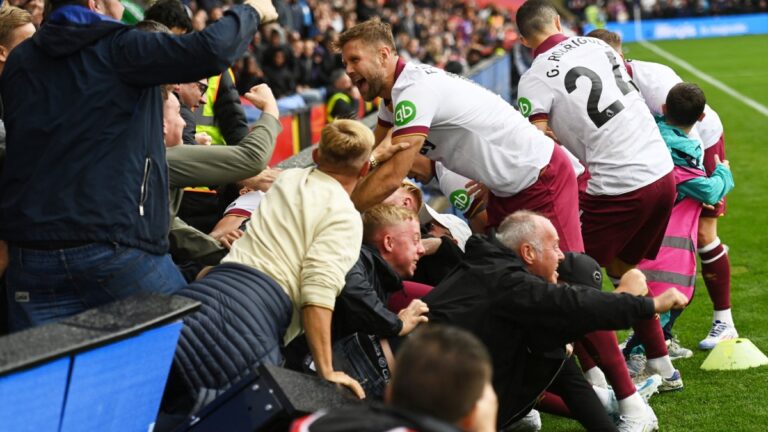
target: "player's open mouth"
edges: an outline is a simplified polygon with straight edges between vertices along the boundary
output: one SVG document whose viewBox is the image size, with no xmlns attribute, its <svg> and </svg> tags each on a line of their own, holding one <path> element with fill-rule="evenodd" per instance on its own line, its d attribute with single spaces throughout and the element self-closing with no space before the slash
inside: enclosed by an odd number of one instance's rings
<svg viewBox="0 0 768 432">
<path fill-rule="evenodd" d="M 356 81 L 355 80 L 355 85 L 359 88 L 361 88 L 367 81 L 363 78 L 361 78 Z"/>
</svg>

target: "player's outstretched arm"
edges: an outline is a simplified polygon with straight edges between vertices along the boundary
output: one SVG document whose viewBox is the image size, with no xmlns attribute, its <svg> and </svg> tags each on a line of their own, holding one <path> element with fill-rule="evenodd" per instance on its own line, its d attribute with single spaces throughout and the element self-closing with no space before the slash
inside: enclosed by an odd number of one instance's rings
<svg viewBox="0 0 768 432">
<path fill-rule="evenodd" d="M 408 148 L 398 152 L 390 159 L 382 164 L 358 184 L 352 195 L 352 199 L 357 209 L 362 212 L 383 201 L 397 189 L 412 167 L 416 155 L 420 150 L 426 138 L 422 135 L 407 135 L 393 138 L 393 144 L 398 145 L 407 142 Z"/>
</svg>

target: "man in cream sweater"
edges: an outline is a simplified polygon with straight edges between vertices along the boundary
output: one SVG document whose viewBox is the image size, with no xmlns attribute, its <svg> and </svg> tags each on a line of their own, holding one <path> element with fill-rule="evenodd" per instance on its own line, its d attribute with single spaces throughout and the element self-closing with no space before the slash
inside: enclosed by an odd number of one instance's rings
<svg viewBox="0 0 768 432">
<path fill-rule="evenodd" d="M 362 221 L 349 196 L 361 177 L 367 173 L 374 136 L 363 124 L 350 120 L 338 120 L 323 129 L 320 144 L 313 154 L 317 167 L 287 170 L 278 177 L 249 221 L 244 236 L 234 243 L 230 253 L 204 277 L 177 293 L 202 302 L 202 309 L 186 318 L 174 361 L 172 380 L 179 379 L 199 407 L 211 400 L 209 394 L 216 395 L 240 379 L 250 370 L 263 363 L 280 364 L 283 360 L 279 348 L 304 331 L 319 375 L 326 380 L 344 385 L 362 399 L 364 393 L 359 383 L 344 373 L 333 370 L 331 344 L 331 319 L 336 299 L 345 284 L 345 275 L 358 259 L 362 240 Z"/>
</svg>

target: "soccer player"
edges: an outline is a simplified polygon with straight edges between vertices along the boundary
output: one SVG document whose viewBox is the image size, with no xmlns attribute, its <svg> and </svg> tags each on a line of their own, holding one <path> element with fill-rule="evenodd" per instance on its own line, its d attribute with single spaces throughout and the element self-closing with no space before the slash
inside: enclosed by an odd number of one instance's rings
<svg viewBox="0 0 768 432">
<path fill-rule="evenodd" d="M 643 258 L 654 259 L 659 250 L 676 195 L 672 161 L 652 116 L 629 77 L 618 53 L 602 41 L 585 37 L 567 37 L 562 34 L 559 15 L 549 2 L 542 0 L 529 0 L 518 10 L 516 20 L 523 44 L 534 50 L 534 60 L 531 67 L 521 78 L 518 89 L 520 111 L 541 130 L 552 129 L 562 145 L 587 165 L 591 177 L 587 183 L 586 191 L 580 193 L 581 223 L 586 252 L 602 265 L 614 282 Z M 658 372 L 664 378 L 659 390 L 675 390 L 683 388 L 682 380 L 670 361 L 659 319 L 636 321 L 635 332 L 646 347 L 648 360 L 647 370 Z M 608 375 L 619 399 L 634 397 L 625 364 L 615 361 L 621 354 L 615 346 L 615 335 L 604 332 L 587 335 L 600 355 L 604 372 Z"/>
<path fill-rule="evenodd" d="M 705 207 L 699 219 L 698 238 L 698 251 L 702 266 L 702 273 L 709 295 L 714 307 L 713 322 L 709 335 L 698 344 L 700 349 L 712 349 L 718 342 L 738 337 L 731 311 L 730 292 L 730 264 L 726 246 L 722 244 L 717 234 L 717 219 L 725 215 L 725 199 L 713 208 Z M 671 68 L 662 64 L 644 61 L 630 60 L 625 63 L 627 70 L 640 91 L 648 107 L 654 115 L 662 115 L 662 106 L 671 88 L 683 81 Z M 704 165 L 707 175 L 712 175 L 716 167 L 715 155 L 721 160 L 725 160 L 724 128 L 717 113 L 707 104 L 704 109 L 704 118 L 697 123 L 693 129 L 692 134 L 700 138 L 704 149 Z M 622 54 L 621 38 L 618 34 L 602 29 L 591 31 L 588 36 L 600 39 L 612 46 L 618 53 Z"/>
<path fill-rule="evenodd" d="M 562 250 L 579 251 L 584 248 L 579 227 L 576 178 L 566 153 L 549 138 L 532 126 L 511 106 L 496 95 L 472 82 L 427 65 L 406 64 L 397 57 L 390 25 L 376 21 L 369 21 L 354 26 L 340 35 L 338 44 L 349 75 L 366 101 L 380 96 L 386 101 L 380 107 L 378 124 L 375 134 L 378 143 L 382 142 L 391 128 L 393 144 L 408 143 L 409 147 L 382 163 L 354 191 L 353 200 L 359 210 L 363 211 L 380 202 L 392 193 L 411 169 L 414 159 L 419 152 L 457 173 L 485 184 L 492 191 L 488 206 L 489 225 L 499 224 L 504 216 L 520 208 L 525 208 L 543 213 L 553 221 L 560 235 Z M 378 166 L 380 161 L 372 160 L 372 166 Z"/>
</svg>

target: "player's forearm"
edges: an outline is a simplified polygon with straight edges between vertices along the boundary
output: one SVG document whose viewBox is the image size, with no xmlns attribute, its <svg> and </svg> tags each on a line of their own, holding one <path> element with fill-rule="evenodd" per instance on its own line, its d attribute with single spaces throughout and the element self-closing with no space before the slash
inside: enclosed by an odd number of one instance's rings
<svg viewBox="0 0 768 432">
<path fill-rule="evenodd" d="M 333 373 L 331 338 L 331 330 L 332 310 L 321 307 L 308 305 L 302 309 L 302 318 L 307 340 L 311 354 L 313 358 L 318 375 L 324 378 L 328 377 Z"/>
<path fill-rule="evenodd" d="M 380 203 L 390 195 L 400 186 L 402 179 L 405 175 L 397 172 L 395 164 L 389 162 L 383 164 L 358 184 L 351 197 L 358 211 L 362 212 Z"/>
</svg>

